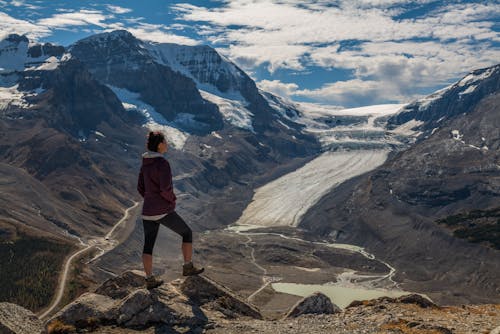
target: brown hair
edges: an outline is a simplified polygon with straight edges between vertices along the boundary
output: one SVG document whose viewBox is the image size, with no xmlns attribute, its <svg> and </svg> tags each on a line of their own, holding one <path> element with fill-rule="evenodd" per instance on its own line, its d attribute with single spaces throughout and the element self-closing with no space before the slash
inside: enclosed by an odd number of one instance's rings
<svg viewBox="0 0 500 334">
<path fill-rule="evenodd" d="M 152 131 L 148 133 L 147 145 L 147 149 L 151 151 L 157 152 L 158 150 L 158 145 L 166 140 L 165 139 L 164 134 L 158 131 Z"/>
</svg>

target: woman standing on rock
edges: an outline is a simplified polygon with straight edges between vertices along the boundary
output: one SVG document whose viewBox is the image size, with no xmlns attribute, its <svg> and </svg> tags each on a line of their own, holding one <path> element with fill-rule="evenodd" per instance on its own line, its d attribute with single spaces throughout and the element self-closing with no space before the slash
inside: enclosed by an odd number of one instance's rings
<svg viewBox="0 0 500 334">
<path fill-rule="evenodd" d="M 183 220 L 175 211 L 176 197 L 173 191 L 172 176 L 170 166 L 168 162 L 163 155 L 167 150 L 168 146 L 164 136 L 161 132 L 150 132 L 148 136 L 147 145 L 147 151 L 142 156 L 142 164 L 139 175 L 137 189 L 144 199 L 142 213 L 144 232 L 144 246 L 142 258 L 146 277 L 146 285 L 149 290 L 162 284 L 164 282 L 152 275 L 152 253 L 160 224 L 165 226 L 182 236 L 182 253 L 184 258 L 183 273 L 184 276 L 196 275 L 203 272 L 205 268 L 198 268 L 193 265 L 192 261 L 192 231 Z"/>
</svg>

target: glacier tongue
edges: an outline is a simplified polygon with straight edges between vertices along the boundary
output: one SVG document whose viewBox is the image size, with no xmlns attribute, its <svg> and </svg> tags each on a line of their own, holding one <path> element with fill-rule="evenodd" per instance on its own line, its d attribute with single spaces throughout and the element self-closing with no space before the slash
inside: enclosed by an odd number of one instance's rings
<svg viewBox="0 0 500 334">
<path fill-rule="evenodd" d="M 238 225 L 273 226 L 297 226 L 306 212 L 311 207 L 333 188 L 353 177 L 369 171 L 384 163 L 388 154 L 389 150 L 357 150 L 348 152 L 326 152 L 302 167 L 291 173 L 285 175 L 257 189 L 252 200 L 236 223 Z"/>
</svg>

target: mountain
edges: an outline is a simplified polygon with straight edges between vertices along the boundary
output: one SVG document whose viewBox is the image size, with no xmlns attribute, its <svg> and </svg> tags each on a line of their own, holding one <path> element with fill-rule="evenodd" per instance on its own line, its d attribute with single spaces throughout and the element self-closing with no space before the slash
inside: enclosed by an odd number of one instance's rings
<svg viewBox="0 0 500 334">
<path fill-rule="evenodd" d="M 48 59 L 60 58 L 65 51 L 64 47 L 55 45 L 48 43 L 41 44 L 37 43 L 31 43 L 26 36 L 22 36 L 15 34 L 10 34 L 1 41 L 0 42 L 0 73 L 3 75 L 17 71 L 22 71 L 26 68 L 32 68 L 43 65 Z"/>
<path fill-rule="evenodd" d="M 233 64 L 210 49 L 195 47 L 190 52 L 195 59 L 199 51 L 214 63 L 211 73 L 226 73 L 226 78 L 213 82 L 215 75 L 200 75 L 185 57 L 176 56 L 177 65 L 168 66 L 153 50 L 158 47 L 165 52 L 167 46 L 146 44 L 123 30 L 88 37 L 68 47 L 30 42 L 25 36 L 10 35 L 0 43 L 0 148 L 2 207 L 0 214 L 0 236 L 12 252 L 29 240 L 33 245 L 44 242 L 67 245 L 88 245 L 103 237 L 123 215 L 123 210 L 141 199 L 136 190 L 137 175 L 145 142 L 145 135 L 149 129 L 163 130 L 171 144 L 168 158 L 174 171 L 176 192 L 179 198 L 189 197 L 179 203 L 178 209 L 195 230 L 211 229 L 226 225 L 235 220 L 251 199 L 253 188 L 268 179 L 292 169 L 308 160 L 321 147 L 313 135 L 301 133 L 303 126 L 284 119 L 260 94 L 252 80 Z M 21 259 L 37 259 L 45 250 L 32 246 L 13 260 L 19 266 L 31 266 L 31 263 L 20 264 Z M 29 288 L 27 281 L 13 281 L 8 272 L 3 272 L 2 281 L 10 282 L 5 291 L 24 291 Z M 47 304 L 50 296 L 41 297 L 27 305 L 35 311 Z M 58 272 L 39 280 L 41 285 L 49 286 L 55 282 Z M 184 48 L 171 45 L 174 54 Z M 186 70 L 179 72 L 178 66 L 185 66 Z M 225 79 L 231 84 L 224 87 Z"/>
<path fill-rule="evenodd" d="M 405 106 L 401 112 L 388 119 L 388 129 L 394 129 L 405 124 L 410 125 L 413 130 L 422 133 L 422 137 L 428 136 L 441 127 L 446 120 L 453 118 L 461 114 L 471 112 L 476 106 L 479 100 L 500 90 L 500 65 L 475 70 L 471 72 L 458 82 L 436 92 L 423 99 L 417 100 Z"/>
<path fill-rule="evenodd" d="M 382 165 L 366 175 L 349 180 L 323 198 L 314 208 L 310 209 L 299 226 L 333 238 L 340 242 L 353 243 L 364 247 L 391 263 L 398 271 L 396 278 L 403 288 L 424 292 L 437 301 L 454 302 L 461 300 L 484 302 L 495 300 L 500 290 L 499 214 L 500 180 L 499 150 L 500 146 L 500 65 L 473 72 L 450 88 L 411 104 L 389 120 L 390 124 L 407 123 L 409 119 L 419 121 L 420 125 L 415 129 L 422 132 L 414 145 L 395 154 Z M 459 94 L 465 90 L 471 94 Z"/>
</svg>

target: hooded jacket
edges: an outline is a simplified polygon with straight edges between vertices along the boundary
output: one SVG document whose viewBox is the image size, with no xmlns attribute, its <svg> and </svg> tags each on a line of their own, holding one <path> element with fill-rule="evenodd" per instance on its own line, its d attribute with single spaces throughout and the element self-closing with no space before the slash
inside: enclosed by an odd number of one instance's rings
<svg viewBox="0 0 500 334">
<path fill-rule="evenodd" d="M 142 214 L 146 216 L 152 216 L 172 213 L 175 209 L 176 201 L 176 197 L 173 191 L 172 175 L 169 163 L 159 152 L 147 152 L 142 155 L 142 164 L 138 178 L 137 189 L 144 199 Z"/>
</svg>

